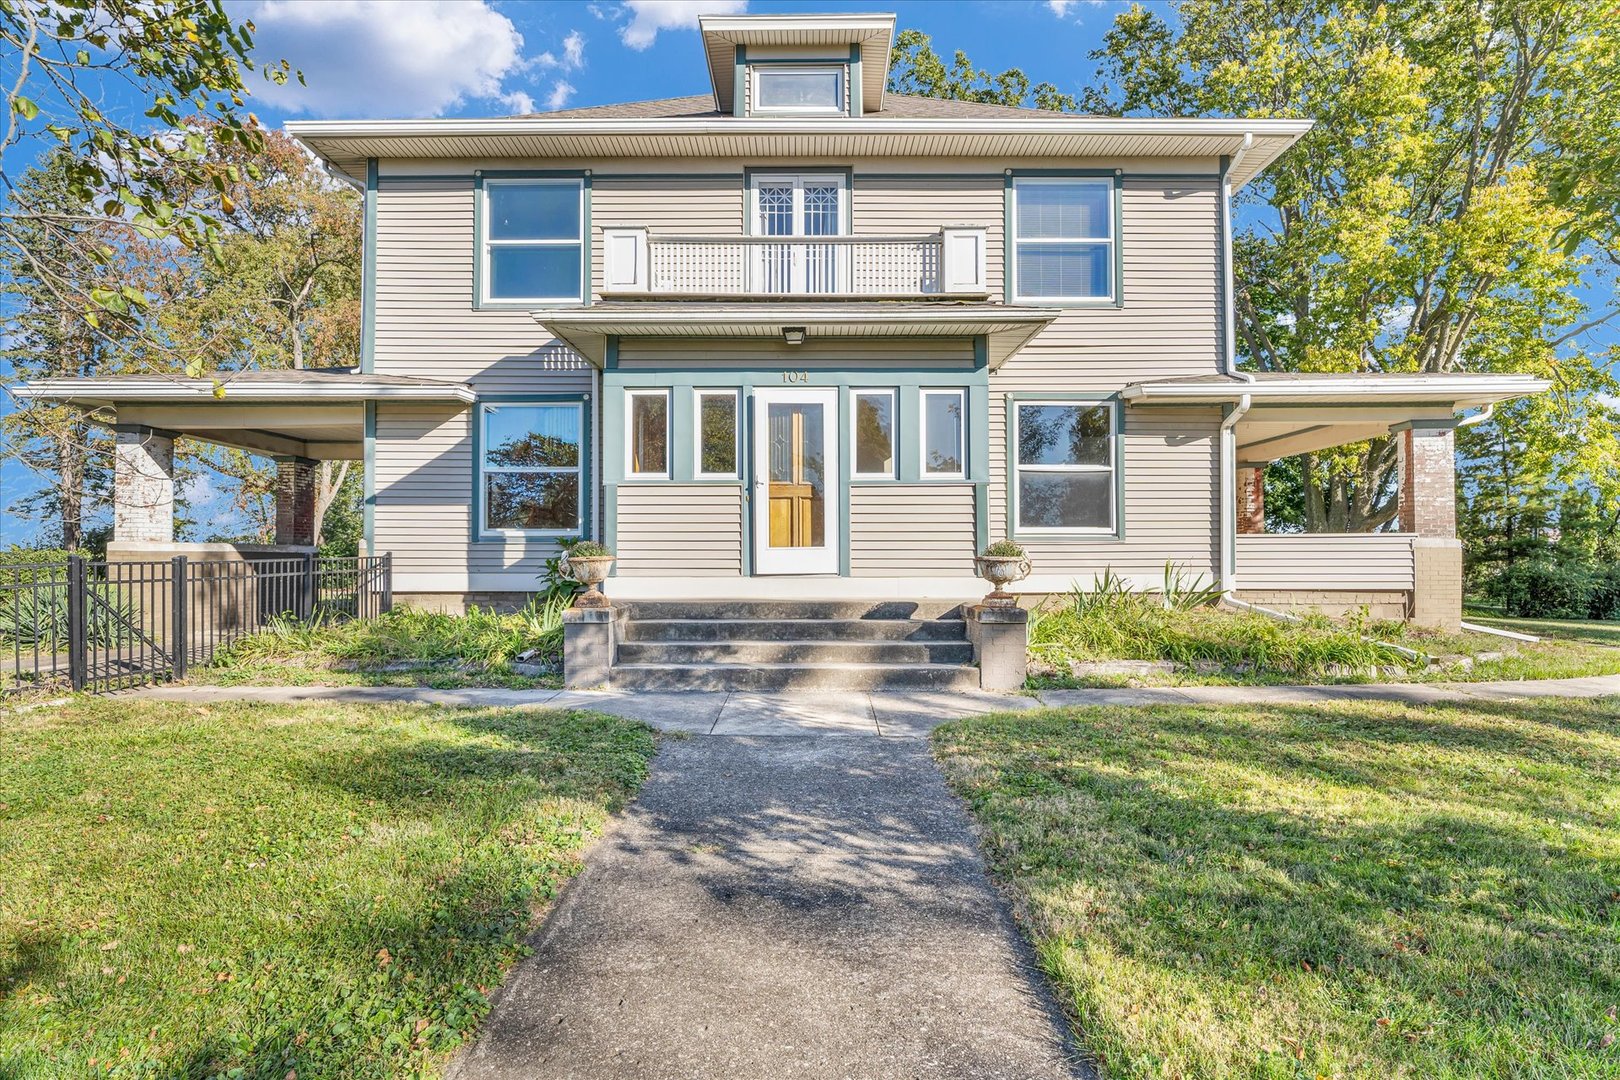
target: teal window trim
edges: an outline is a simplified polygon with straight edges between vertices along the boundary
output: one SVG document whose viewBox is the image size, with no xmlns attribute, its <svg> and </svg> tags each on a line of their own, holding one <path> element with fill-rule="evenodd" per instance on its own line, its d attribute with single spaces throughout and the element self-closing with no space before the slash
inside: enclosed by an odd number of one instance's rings
<svg viewBox="0 0 1620 1080">
<path fill-rule="evenodd" d="M 1005 394 L 1006 420 L 1005 500 L 1006 516 L 1006 537 L 1032 543 L 1116 543 L 1126 540 L 1125 501 L 1125 474 L 1126 470 L 1124 404 L 1117 394 L 1048 394 L 1031 392 Z M 1113 486 L 1113 528 L 1107 531 L 1069 530 L 1028 530 L 1020 528 L 1017 519 L 1016 495 L 1017 475 L 1017 405 L 1043 402 L 1084 405 L 1111 405 Z"/>
<path fill-rule="evenodd" d="M 1126 302 L 1123 268 L 1124 235 L 1123 224 L 1123 171 L 1116 169 L 1009 169 L 1004 172 L 1004 302 L 1009 305 L 1023 305 L 1062 308 L 1122 308 Z M 1016 189 L 1018 179 L 1111 179 L 1111 296 L 1092 298 L 1020 298 L 1016 296 L 1016 262 L 1017 256 L 1016 217 Z"/>
<path fill-rule="evenodd" d="M 469 505 L 472 542 L 504 542 L 510 540 L 541 541 L 591 536 L 593 479 L 592 472 L 592 417 L 590 394 L 489 394 L 479 396 L 471 406 L 472 428 L 472 454 L 471 467 L 473 490 Z M 574 530 L 496 530 L 484 528 L 483 440 L 484 410 L 487 405 L 526 405 L 573 404 L 578 406 L 581 420 L 579 523 Z"/>
<path fill-rule="evenodd" d="M 862 49 L 859 44 L 851 44 L 847 75 L 848 79 L 847 99 L 849 106 L 848 115 L 856 119 L 864 115 L 863 90 L 863 68 Z"/>
<path fill-rule="evenodd" d="M 489 310 L 531 311 L 538 306 L 590 306 L 593 297 L 592 276 L 594 239 L 591 220 L 592 170 L 524 170 L 480 169 L 473 173 L 474 232 L 472 309 L 476 311 Z M 581 294 L 579 298 L 502 300 L 485 298 L 486 259 L 485 186 L 486 180 L 503 181 L 542 180 L 574 180 L 579 183 L 581 195 Z"/>
<path fill-rule="evenodd" d="M 745 45 L 738 44 L 734 48 L 734 63 L 733 116 L 740 118 L 746 116 L 747 94 L 747 76 L 748 70 Z"/>
<path fill-rule="evenodd" d="M 366 165 L 366 181 L 363 206 L 362 327 L 361 332 L 361 371 L 368 374 L 374 372 L 377 280 L 377 235 L 379 167 L 377 158 L 368 158 Z"/>
<path fill-rule="evenodd" d="M 375 520 L 376 486 L 375 468 L 376 456 L 376 401 L 366 401 L 363 406 L 362 517 L 362 531 L 367 555 L 376 555 L 375 542 Z"/>
</svg>

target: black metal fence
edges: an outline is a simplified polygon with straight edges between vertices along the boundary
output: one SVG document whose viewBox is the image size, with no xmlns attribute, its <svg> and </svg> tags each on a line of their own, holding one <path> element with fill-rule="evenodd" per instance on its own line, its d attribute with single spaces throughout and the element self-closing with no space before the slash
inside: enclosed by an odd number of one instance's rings
<svg viewBox="0 0 1620 1080">
<path fill-rule="evenodd" d="M 64 562 L 0 564 L 0 693 L 50 688 L 103 692 L 169 679 L 183 679 L 191 665 L 211 663 L 221 649 L 281 618 L 309 622 L 374 618 L 392 608 L 391 557 L 321 558 L 309 554 L 227 561 L 191 559 L 184 555 L 148 561 L 95 561 L 73 556 Z"/>
</svg>

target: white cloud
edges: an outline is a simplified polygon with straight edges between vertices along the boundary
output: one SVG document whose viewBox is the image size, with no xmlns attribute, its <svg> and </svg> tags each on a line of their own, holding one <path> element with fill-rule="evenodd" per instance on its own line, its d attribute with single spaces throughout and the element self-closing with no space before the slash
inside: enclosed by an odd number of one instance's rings
<svg viewBox="0 0 1620 1080">
<path fill-rule="evenodd" d="M 319 4 L 294 0 L 256 0 L 233 4 L 233 14 L 255 22 L 255 56 L 266 65 L 284 58 L 304 75 L 307 86 L 291 81 L 284 87 L 259 78 L 249 81 L 255 95 L 284 110 L 323 116 L 438 116 L 474 98 L 507 104 L 528 96 L 504 91 L 502 80 L 525 69 L 522 37 L 510 20 L 481 1 L 460 3 L 449 0 L 325 0 Z"/>
<path fill-rule="evenodd" d="M 1052 14 L 1061 19 L 1066 18 L 1069 13 L 1081 5 L 1082 0 L 1045 0 L 1046 6 Z M 1096 8 L 1104 6 L 1104 0 L 1084 0 L 1084 3 L 1091 7 Z"/>
<path fill-rule="evenodd" d="M 535 112 L 535 103 L 533 97 L 526 92 L 518 91 L 502 94 L 499 100 L 513 115 L 529 114 Z"/>
<path fill-rule="evenodd" d="M 542 68 L 559 68 L 563 70 L 576 70 L 584 65 L 584 55 L 585 37 L 577 30 L 573 30 L 563 40 L 563 54 L 560 58 L 550 51 L 545 52 L 536 57 L 535 63 Z"/>
<path fill-rule="evenodd" d="M 747 0 L 626 0 L 624 8 L 632 14 L 632 20 L 619 30 L 624 45 L 639 52 L 653 45 L 660 30 L 696 29 L 701 15 L 738 14 L 747 10 Z"/>
<path fill-rule="evenodd" d="M 576 88 L 564 80 L 557 80 L 546 100 L 546 109 L 552 111 L 564 108 L 568 103 Z"/>
</svg>

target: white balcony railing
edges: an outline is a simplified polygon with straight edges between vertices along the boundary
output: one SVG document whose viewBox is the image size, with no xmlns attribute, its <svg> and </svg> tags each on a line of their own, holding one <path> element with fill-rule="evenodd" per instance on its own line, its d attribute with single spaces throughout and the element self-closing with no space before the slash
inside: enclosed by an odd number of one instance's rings
<svg viewBox="0 0 1620 1080">
<path fill-rule="evenodd" d="M 930 235 L 793 237 L 735 236 L 656 236 L 641 228 L 604 228 L 604 294 L 612 296 L 905 298 L 928 297 L 985 297 L 984 228 L 952 226 Z"/>
</svg>

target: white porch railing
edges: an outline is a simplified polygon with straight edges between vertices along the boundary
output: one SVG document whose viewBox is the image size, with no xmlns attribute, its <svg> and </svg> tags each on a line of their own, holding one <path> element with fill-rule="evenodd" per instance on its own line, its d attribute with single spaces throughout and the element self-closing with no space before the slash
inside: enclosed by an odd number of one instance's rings
<svg viewBox="0 0 1620 1080">
<path fill-rule="evenodd" d="M 604 228 L 604 295 L 715 297 L 841 297 L 846 298 L 985 297 L 984 228 L 950 226 L 930 235 L 790 237 L 742 236 L 653 236 L 644 228 Z"/>
<path fill-rule="evenodd" d="M 1408 591 L 1414 587 L 1415 571 L 1412 534 L 1399 533 L 1339 534 L 1302 533 L 1298 534 L 1239 534 L 1236 538 L 1236 568 L 1240 590 L 1303 590 Z"/>
</svg>

